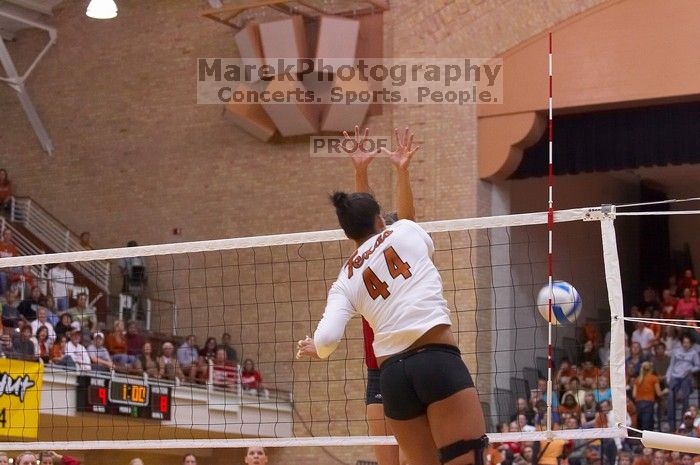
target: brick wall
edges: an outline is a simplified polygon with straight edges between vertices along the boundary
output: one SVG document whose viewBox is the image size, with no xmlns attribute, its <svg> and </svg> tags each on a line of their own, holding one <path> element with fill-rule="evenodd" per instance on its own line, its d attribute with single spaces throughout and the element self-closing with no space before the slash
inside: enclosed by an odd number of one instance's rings
<svg viewBox="0 0 700 465">
<path fill-rule="evenodd" d="M 236 128 L 223 116 L 221 106 L 196 106 L 195 61 L 198 57 L 236 56 L 231 31 L 196 15 L 207 2 L 195 0 L 119 0 L 120 14 L 116 21 L 98 22 L 84 18 L 85 1 L 66 0 L 55 17 L 60 39 L 29 80 L 29 90 L 57 148 L 52 158 L 43 153 L 12 91 L 0 86 L 0 106 L 4 111 L 0 135 L 0 165 L 7 168 L 19 194 L 30 195 L 76 231 L 89 230 L 97 247 L 119 246 L 131 238 L 145 244 L 336 228 L 335 221 L 325 195 L 336 188 L 352 188 L 350 164 L 340 159 L 309 159 L 306 138 L 270 144 L 261 143 Z M 388 56 L 417 57 L 489 57 L 506 50 L 553 25 L 600 2 L 596 0 L 572 0 L 543 3 L 537 0 L 451 1 L 400 0 L 392 2 L 392 8 L 385 16 L 384 48 Z M 418 220 L 437 220 L 491 213 L 491 187 L 476 178 L 477 148 L 476 113 L 473 107 L 426 105 L 396 107 L 368 120 L 375 133 L 388 133 L 392 128 L 412 124 L 424 148 L 415 161 L 413 171 Z M 272 450 L 273 463 L 305 463 L 329 464 L 339 463 L 318 449 Z M 380 201 L 390 205 L 394 199 L 391 170 L 381 160 L 372 166 L 371 182 Z M 8 46 L 20 63 L 39 49 L 42 35 L 29 30 Z M 332 450 L 345 464 L 372 457 L 369 448 Z M 214 450 L 209 463 L 230 463 L 230 455 Z M 182 228 L 183 236 L 172 237 L 174 227 Z"/>
</svg>

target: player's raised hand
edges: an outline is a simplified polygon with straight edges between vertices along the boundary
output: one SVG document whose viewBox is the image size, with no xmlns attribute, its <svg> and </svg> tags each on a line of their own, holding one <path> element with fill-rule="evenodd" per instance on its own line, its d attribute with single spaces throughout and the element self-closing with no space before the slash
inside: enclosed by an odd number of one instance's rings
<svg viewBox="0 0 700 465">
<path fill-rule="evenodd" d="M 320 359 L 315 346 L 313 339 L 306 335 L 306 338 L 298 341 L 298 350 L 296 356 L 299 360 L 302 356 L 311 358 Z"/>
<path fill-rule="evenodd" d="M 344 140 L 343 147 L 346 150 L 351 161 L 356 170 L 361 169 L 366 169 L 375 157 L 377 153 L 376 151 L 367 151 L 375 146 L 368 142 L 369 136 L 369 127 L 362 130 L 356 124 L 353 137 L 346 132 L 348 131 L 343 131 Z"/>
<path fill-rule="evenodd" d="M 383 147 L 382 152 L 389 156 L 390 162 L 400 170 L 404 170 L 408 168 L 411 159 L 414 153 L 422 147 L 419 146 L 413 147 L 413 134 L 407 125 L 403 134 L 399 129 L 395 129 L 396 145 L 393 151 L 391 151 Z"/>
</svg>

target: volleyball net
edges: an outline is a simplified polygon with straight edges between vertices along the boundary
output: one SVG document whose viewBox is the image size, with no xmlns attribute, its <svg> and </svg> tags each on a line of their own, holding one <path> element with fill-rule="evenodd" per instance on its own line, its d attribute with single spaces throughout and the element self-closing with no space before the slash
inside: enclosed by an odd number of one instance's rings
<svg viewBox="0 0 700 465">
<path fill-rule="evenodd" d="M 268 446 L 364 446 L 395 443 L 392 437 L 369 437 L 365 408 L 366 372 L 360 319 L 352 319 L 337 351 L 326 361 L 295 360 L 296 342 L 313 333 L 324 309 L 327 291 L 355 247 L 340 230 L 1 258 L 0 266 L 6 274 L 26 265 L 46 269 L 66 262 L 75 275 L 75 285 L 89 293 L 92 286 L 82 271 L 86 262 L 111 262 L 110 297 L 98 300 L 93 321 L 71 297 L 70 319 L 53 326 L 67 335 L 68 344 L 94 345 L 90 353 L 99 358 L 100 347 L 107 347 L 112 364 L 81 364 L 65 360 L 65 352 L 49 350 L 42 367 L 42 381 L 35 405 L 12 403 L 11 427 L 4 432 L 4 449 L 127 449 L 240 447 L 252 444 Z M 491 441 L 497 443 L 554 439 L 619 438 L 626 436 L 625 354 L 622 287 L 614 224 L 614 207 L 563 210 L 555 213 L 553 278 L 571 283 L 580 293 L 583 309 L 572 323 L 551 328 L 552 370 L 548 370 L 549 325 L 537 310 L 536 295 L 548 282 L 546 212 L 422 223 L 435 242 L 434 261 L 441 275 L 458 343 L 479 391 Z M 590 412 L 590 423 L 581 428 L 580 413 L 569 412 L 557 402 L 567 391 L 582 397 L 586 390 L 610 397 L 609 409 Z M 10 313 L 3 317 L 5 339 L 19 347 L 23 337 Z M 8 359 L 27 358 L 9 345 L 3 346 Z M 49 307 L 49 315 L 62 313 L 51 303 L 35 305 Z M 547 430 L 547 416 L 554 415 L 554 428 Z M 142 356 L 144 342 L 150 346 L 150 356 Z M 121 319 L 130 328 L 122 338 Z M 523 402 L 536 410 L 521 408 Z"/>
</svg>

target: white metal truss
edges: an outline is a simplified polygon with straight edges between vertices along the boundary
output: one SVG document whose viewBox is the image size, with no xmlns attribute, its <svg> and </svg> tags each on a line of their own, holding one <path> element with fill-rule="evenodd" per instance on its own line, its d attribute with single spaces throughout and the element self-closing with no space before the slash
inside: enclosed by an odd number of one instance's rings
<svg viewBox="0 0 700 465">
<path fill-rule="evenodd" d="M 50 137 L 38 114 L 26 88 L 26 81 L 39 62 L 47 52 L 51 46 L 55 44 L 57 37 L 56 29 L 37 20 L 28 12 L 23 14 L 23 9 L 16 6 L 26 7 L 31 5 L 26 4 L 27 0 L 20 1 L 16 0 L 10 0 L 11 4 L 0 1 L 0 17 L 20 24 L 25 27 L 32 27 L 47 31 L 49 38 L 48 42 L 24 73 L 20 75 L 10 54 L 2 38 L 0 38 L 0 61 L 5 71 L 5 77 L 0 77 L 0 81 L 6 82 L 17 94 L 23 109 L 33 128 L 44 150 L 50 155 L 54 148 Z M 39 9 L 40 13 L 48 13 L 46 11 Z"/>
</svg>

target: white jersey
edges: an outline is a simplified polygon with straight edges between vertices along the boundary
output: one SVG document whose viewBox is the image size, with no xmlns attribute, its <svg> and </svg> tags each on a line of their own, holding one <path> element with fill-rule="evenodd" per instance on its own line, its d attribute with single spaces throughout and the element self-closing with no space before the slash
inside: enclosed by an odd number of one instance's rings
<svg viewBox="0 0 700 465">
<path fill-rule="evenodd" d="M 400 220 L 362 244 L 342 268 L 337 280 L 330 289 L 324 314 L 314 335 L 314 342 L 319 356 L 326 358 L 336 349 L 343 335 L 346 324 L 355 314 L 362 314 L 374 331 L 373 349 L 377 357 L 395 354 L 404 350 L 430 329 L 441 324 L 451 325 L 447 303 L 443 297 L 441 276 L 431 260 L 434 249 L 432 239 L 420 226 L 409 220 Z"/>
</svg>

